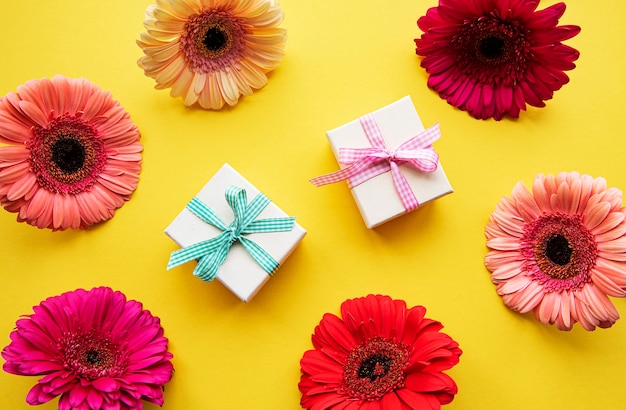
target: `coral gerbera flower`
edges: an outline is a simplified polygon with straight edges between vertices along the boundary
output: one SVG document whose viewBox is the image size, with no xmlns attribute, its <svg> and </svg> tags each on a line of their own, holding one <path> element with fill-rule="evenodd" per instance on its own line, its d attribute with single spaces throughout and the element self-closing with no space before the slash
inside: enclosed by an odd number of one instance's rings
<svg viewBox="0 0 626 410">
<path fill-rule="evenodd" d="M 579 51 L 560 43 L 580 33 L 580 27 L 572 25 L 556 26 L 566 7 L 564 3 L 555 4 L 537 12 L 538 0 L 439 0 L 439 5 L 428 10 L 417 22 L 420 29 L 424 32 L 420 39 L 415 40 L 417 54 L 424 57 L 421 64 L 429 74 L 428 85 L 450 104 L 468 112 L 477 119 L 494 118 L 499 121 L 505 115 L 518 118 L 520 110 L 526 110 L 526 104 L 538 107 L 546 106 L 544 101 L 552 98 L 553 93 L 570 80 L 564 71 L 576 68 L 573 62 L 579 58 Z"/>
<path fill-rule="evenodd" d="M 26 400 L 31 405 L 43 404 L 60 395 L 58 408 L 62 410 L 77 409 L 143 409 L 142 399 L 159 405 L 163 404 L 163 385 L 171 379 L 173 368 L 171 362 L 172 354 L 167 351 L 168 340 L 164 337 L 159 319 L 143 308 L 141 303 L 126 299 L 125 294 L 102 286 L 88 291 L 81 289 L 49 298 L 33 308 L 35 313 L 16 321 L 17 328 L 10 335 L 11 343 L 3 349 L 2 356 L 6 361 L 3 368 L 6 372 L 19 375 L 44 375 L 27 395 Z"/>
<path fill-rule="evenodd" d="M 141 167 L 141 152 L 140 133 L 119 102 L 112 99 L 110 93 L 102 90 L 85 79 L 73 79 L 57 76 L 51 79 L 31 80 L 17 88 L 17 93 L 10 93 L 0 100 L 0 146 L 0 175 L 0 204 L 9 211 L 18 213 L 17 219 L 38 227 L 56 230 L 84 228 L 112 217 L 115 209 L 122 206 L 136 188 Z"/>
<path fill-rule="evenodd" d="M 559 330 L 570 330 L 577 321 L 587 330 L 611 327 L 620 316 L 608 296 L 626 297 L 626 213 L 622 205 L 622 192 L 616 188 L 607 189 L 606 180 L 572 172 L 546 176 L 539 174 L 534 180 L 532 194 L 522 183 L 518 183 L 512 193 L 512 198 L 504 197 L 493 212 L 486 227 L 487 245 L 490 249 L 484 261 L 505 304 L 512 309 L 523 313 L 533 311 L 536 318 L 545 324 L 555 324 Z"/>
<path fill-rule="evenodd" d="M 286 30 L 276 27 L 282 22 L 283 14 L 276 0 L 158 0 L 156 5 L 152 5 L 147 8 L 144 24 L 147 32 L 142 34 L 137 42 L 146 55 L 137 61 L 147 76 L 156 79 L 156 89 L 171 88 L 170 95 L 174 97 L 182 97 L 186 106 L 198 103 L 202 108 L 221 109 L 225 103 L 234 106 L 241 95 L 250 95 L 254 90 L 264 87 L 267 82 L 266 74 L 278 66 L 284 54 Z"/>
<path fill-rule="evenodd" d="M 347 300 L 341 304 L 341 318 L 329 313 L 325 314 L 311 338 L 315 349 L 305 352 L 301 362 L 302 377 L 298 387 L 302 393 L 301 404 L 303 408 L 320 410 L 341 409 L 439 409 L 441 404 L 451 403 L 458 389 L 452 378 L 443 372 L 457 364 L 462 352 L 455 341 L 439 330 L 443 327 L 439 322 L 424 318 L 425 308 L 418 306 L 407 309 L 406 302 L 399 300 L 392 300 L 389 296 L 369 295 L 367 297 Z"/>
</svg>

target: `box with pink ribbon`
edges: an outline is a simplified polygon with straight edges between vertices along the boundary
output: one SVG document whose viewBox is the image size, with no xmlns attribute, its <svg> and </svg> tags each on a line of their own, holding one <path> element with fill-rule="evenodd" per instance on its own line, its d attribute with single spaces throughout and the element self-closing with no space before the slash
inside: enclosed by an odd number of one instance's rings
<svg viewBox="0 0 626 410">
<path fill-rule="evenodd" d="M 341 170 L 314 178 L 310 181 L 317 186 L 343 181 L 347 181 L 357 205 L 367 227 L 371 229 L 445 195 L 452 193 L 452 188 L 432 144 L 441 137 L 439 125 L 435 124 L 425 129 L 410 97 L 408 96 L 326 133 Z"/>
<path fill-rule="evenodd" d="M 224 164 L 202 189 L 189 201 L 185 207 L 168 226 L 164 232 L 181 247 L 171 253 L 167 269 L 171 269 L 187 263 L 195 263 L 193 275 L 205 281 L 218 280 L 244 302 L 251 300 L 302 240 L 307 231 L 295 222 L 295 217 L 287 214 L 233 168 L 228 164 Z"/>
</svg>

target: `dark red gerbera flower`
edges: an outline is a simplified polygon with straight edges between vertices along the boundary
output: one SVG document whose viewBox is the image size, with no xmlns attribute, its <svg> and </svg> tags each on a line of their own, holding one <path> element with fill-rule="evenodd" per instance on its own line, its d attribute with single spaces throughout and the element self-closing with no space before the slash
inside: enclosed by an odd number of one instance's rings
<svg viewBox="0 0 626 410">
<path fill-rule="evenodd" d="M 302 393 L 301 404 L 303 408 L 319 410 L 360 409 L 439 409 L 441 405 L 451 402 L 458 389 L 452 378 L 442 372 L 457 364 L 462 352 L 457 343 L 439 330 L 443 327 L 439 322 L 424 318 L 425 308 L 418 306 L 408 309 L 404 301 L 394 300 L 387 296 L 371 295 L 346 301 L 341 305 L 341 318 L 329 313 L 325 314 L 311 338 L 315 349 L 306 351 L 301 361 L 302 377 L 298 387 Z"/>
<path fill-rule="evenodd" d="M 501 120 L 506 114 L 517 119 L 521 110 L 526 110 L 526 104 L 538 107 L 546 106 L 544 101 L 552 98 L 553 93 L 570 80 L 564 71 L 575 69 L 574 61 L 579 57 L 578 50 L 560 43 L 580 33 L 580 27 L 573 25 L 557 25 L 566 8 L 565 3 L 558 3 L 537 12 L 538 0 L 440 0 L 438 6 L 429 9 L 426 14 L 418 19 L 417 24 L 424 33 L 420 38 L 415 40 L 417 54 L 424 57 L 421 64 L 429 74 L 428 85 L 450 104 L 468 112 L 476 118 Z"/>
</svg>

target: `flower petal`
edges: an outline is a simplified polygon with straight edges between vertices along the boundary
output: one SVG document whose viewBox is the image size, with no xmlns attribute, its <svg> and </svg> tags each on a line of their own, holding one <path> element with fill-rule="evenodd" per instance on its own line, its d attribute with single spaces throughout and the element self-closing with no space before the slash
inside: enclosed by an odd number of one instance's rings
<svg viewBox="0 0 626 410">
<path fill-rule="evenodd" d="M 602 223 L 606 219 L 611 209 L 610 203 L 603 202 L 597 204 L 590 209 L 586 214 L 585 223 L 588 228 L 592 230 Z"/>
</svg>

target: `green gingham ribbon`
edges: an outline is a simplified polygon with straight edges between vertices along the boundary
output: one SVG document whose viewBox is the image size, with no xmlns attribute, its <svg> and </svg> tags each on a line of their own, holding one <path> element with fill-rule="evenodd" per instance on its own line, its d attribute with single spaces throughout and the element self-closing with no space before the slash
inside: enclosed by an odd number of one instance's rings
<svg viewBox="0 0 626 410">
<path fill-rule="evenodd" d="M 232 244 L 238 240 L 254 259 L 268 274 L 272 274 L 280 264 L 268 253 L 244 234 L 257 233 L 281 232 L 293 230 L 296 217 L 271 218 L 259 220 L 254 220 L 271 201 L 264 194 L 260 193 L 248 204 L 245 189 L 230 185 L 226 189 L 225 196 L 227 202 L 233 211 L 234 220 L 227 226 L 211 208 L 196 197 L 192 199 L 186 208 L 203 221 L 223 231 L 219 236 L 194 244 L 172 252 L 167 266 L 168 270 L 197 258 L 198 262 L 193 272 L 194 275 L 205 281 L 210 281 L 214 279 L 220 267 L 225 260 Z"/>
</svg>

